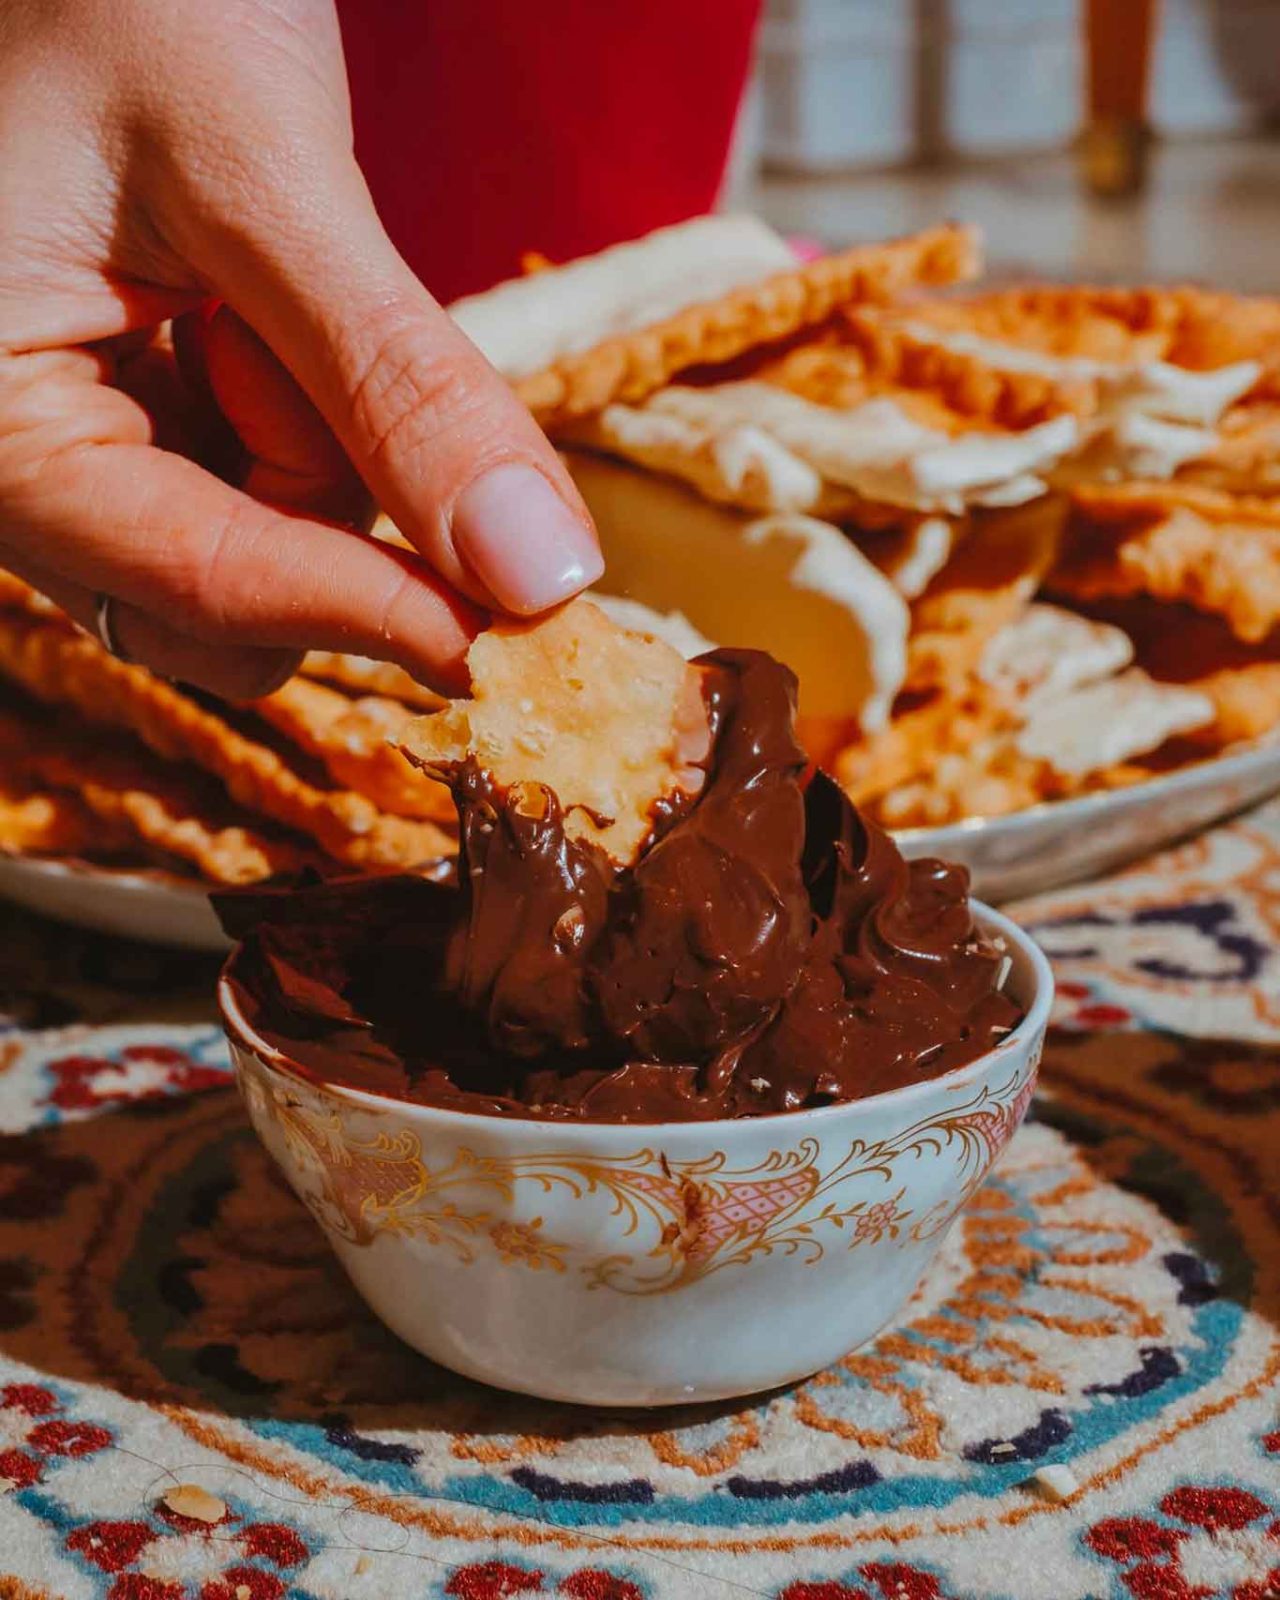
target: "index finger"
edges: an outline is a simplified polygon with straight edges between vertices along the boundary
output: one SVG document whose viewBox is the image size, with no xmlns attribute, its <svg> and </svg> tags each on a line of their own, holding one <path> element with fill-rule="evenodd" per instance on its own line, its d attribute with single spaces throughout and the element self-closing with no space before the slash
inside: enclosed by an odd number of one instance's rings
<svg viewBox="0 0 1280 1600">
<path fill-rule="evenodd" d="M 446 691 L 466 685 L 465 653 L 485 617 L 440 578 L 422 557 L 367 536 L 266 505 L 220 481 L 190 461 L 138 442 L 80 443 L 46 455 L 33 471 L 6 473 L 0 456 L 0 500 L 5 512 L 0 544 L 38 553 L 42 565 L 60 578 L 121 598 L 203 644 L 298 650 L 317 648 L 357 653 L 395 662 L 423 682 Z"/>
</svg>

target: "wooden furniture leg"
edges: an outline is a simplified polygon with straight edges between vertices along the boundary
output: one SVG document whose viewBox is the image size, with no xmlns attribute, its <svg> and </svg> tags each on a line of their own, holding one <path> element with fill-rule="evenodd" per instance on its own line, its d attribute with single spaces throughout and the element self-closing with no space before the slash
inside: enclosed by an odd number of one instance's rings
<svg viewBox="0 0 1280 1600">
<path fill-rule="evenodd" d="M 1149 137 L 1147 106 L 1160 0 L 1083 0 L 1086 66 L 1086 119 L 1081 141 L 1082 173 L 1089 188 L 1098 195 L 1117 196 L 1137 192 L 1145 182 Z"/>
</svg>

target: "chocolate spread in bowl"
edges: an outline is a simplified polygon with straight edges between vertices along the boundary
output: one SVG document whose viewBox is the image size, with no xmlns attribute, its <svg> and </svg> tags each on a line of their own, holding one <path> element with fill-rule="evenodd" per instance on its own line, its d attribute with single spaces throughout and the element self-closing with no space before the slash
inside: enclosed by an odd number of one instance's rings
<svg viewBox="0 0 1280 1600">
<path fill-rule="evenodd" d="M 331 1081 L 419 1103 L 494 1114 L 618 1123 L 754 1116 L 850 1100 L 945 1073 L 992 1049 L 1021 1019 L 1021 1011 L 998 987 L 1004 957 L 974 930 L 964 870 L 934 861 L 906 863 L 889 837 L 862 817 L 825 773 L 811 775 L 793 733 L 795 678 L 761 652 L 718 649 L 701 658 L 713 746 L 703 790 L 659 806 L 652 841 L 633 867 L 618 871 L 594 843 L 566 838 L 560 804 L 546 788 L 500 791 L 471 758 L 454 777 L 461 851 L 454 877 L 401 877 L 222 895 L 217 902 L 228 932 L 245 940 L 228 973 L 247 1021 L 304 1071 Z"/>
</svg>

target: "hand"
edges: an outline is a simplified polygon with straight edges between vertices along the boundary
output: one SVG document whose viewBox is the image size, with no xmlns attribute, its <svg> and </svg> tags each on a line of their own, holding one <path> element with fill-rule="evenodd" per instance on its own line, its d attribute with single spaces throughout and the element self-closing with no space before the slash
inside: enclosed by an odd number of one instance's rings
<svg viewBox="0 0 1280 1600">
<path fill-rule="evenodd" d="M 445 690 L 465 681 L 464 653 L 487 608 L 534 614 L 586 587 L 603 569 L 590 521 L 566 473 L 528 415 L 411 273 L 383 232 L 354 159 L 340 36 L 330 0 L 13 0 L 0 11 L 0 562 L 48 594 L 84 626 L 92 625 L 97 594 L 113 596 L 112 621 L 120 648 L 162 674 L 245 699 L 278 685 L 306 647 L 347 650 L 391 660 Z M 364 535 L 371 492 L 419 553 L 401 552 Z"/>
</svg>

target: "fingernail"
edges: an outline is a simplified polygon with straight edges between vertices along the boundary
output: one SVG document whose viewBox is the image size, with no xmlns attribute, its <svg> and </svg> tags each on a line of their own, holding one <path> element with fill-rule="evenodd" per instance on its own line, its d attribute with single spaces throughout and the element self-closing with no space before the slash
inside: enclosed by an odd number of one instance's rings
<svg viewBox="0 0 1280 1600">
<path fill-rule="evenodd" d="M 595 581 L 604 570 L 603 558 L 589 530 L 539 471 L 525 465 L 507 464 L 492 469 L 465 489 L 455 506 L 452 528 L 455 550 L 503 608 L 522 614 L 536 613 L 565 600 Z"/>
<path fill-rule="evenodd" d="M 294 653 L 289 653 L 273 665 L 269 663 L 265 664 L 255 682 L 247 688 L 244 698 L 248 700 L 256 700 L 266 698 L 280 689 L 295 675 L 301 663 L 301 657 Z"/>
</svg>

